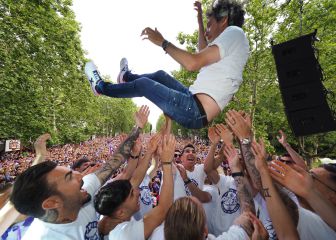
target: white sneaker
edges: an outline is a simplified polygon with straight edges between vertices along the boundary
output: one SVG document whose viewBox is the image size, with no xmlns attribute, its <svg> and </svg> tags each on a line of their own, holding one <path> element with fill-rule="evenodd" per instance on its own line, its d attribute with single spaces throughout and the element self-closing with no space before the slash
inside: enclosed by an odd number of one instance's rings
<svg viewBox="0 0 336 240">
<path fill-rule="evenodd" d="M 104 79 L 102 79 L 96 66 L 93 61 L 89 61 L 91 62 L 86 63 L 85 68 L 85 73 L 86 75 L 92 90 L 95 96 L 100 95 L 96 90 L 95 88 L 97 84 L 98 81 L 102 81 Z"/>
<path fill-rule="evenodd" d="M 120 71 L 117 78 L 117 82 L 120 83 L 125 83 L 125 81 L 123 79 L 124 75 L 128 70 L 129 72 L 128 63 L 128 62 L 126 58 L 122 58 L 120 62 Z"/>
</svg>

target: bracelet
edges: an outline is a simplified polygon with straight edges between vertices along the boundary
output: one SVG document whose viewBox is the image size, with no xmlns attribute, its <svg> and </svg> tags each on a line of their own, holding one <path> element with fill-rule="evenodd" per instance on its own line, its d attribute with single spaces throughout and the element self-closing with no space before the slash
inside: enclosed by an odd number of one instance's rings
<svg viewBox="0 0 336 240">
<path fill-rule="evenodd" d="M 238 172 L 235 172 L 230 175 L 233 177 L 233 178 L 239 176 L 244 176 L 244 175 L 242 171 Z"/>
<path fill-rule="evenodd" d="M 163 40 L 161 47 L 162 45 L 163 50 L 166 51 L 166 49 L 170 43 L 170 42 L 164 39 L 164 42 Z"/>
<path fill-rule="evenodd" d="M 160 163 L 163 165 L 171 165 L 172 163 L 173 162 L 163 161 Z"/>
<path fill-rule="evenodd" d="M 184 181 L 184 185 L 187 185 L 192 182 L 190 178 L 188 178 L 188 179 Z"/>
</svg>

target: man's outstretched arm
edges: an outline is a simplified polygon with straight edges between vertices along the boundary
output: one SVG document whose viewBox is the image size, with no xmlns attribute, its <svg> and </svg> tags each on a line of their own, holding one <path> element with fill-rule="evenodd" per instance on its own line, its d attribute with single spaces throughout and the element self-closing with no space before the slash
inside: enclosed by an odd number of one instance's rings
<svg viewBox="0 0 336 240">
<path fill-rule="evenodd" d="M 149 110 L 148 106 L 141 106 L 140 111 L 136 112 L 135 116 L 136 126 L 132 130 L 130 134 L 125 141 L 121 144 L 117 150 L 105 164 L 95 173 L 99 179 L 102 184 L 108 180 L 112 174 L 116 172 L 119 167 L 130 157 L 131 150 L 136 140 L 139 136 L 140 132 L 144 127 L 148 120 Z"/>
<path fill-rule="evenodd" d="M 205 48 L 198 53 L 190 53 L 184 50 L 177 47 L 171 43 L 168 42 L 164 48 L 165 51 L 176 61 L 189 71 L 197 71 L 203 67 L 219 61 L 220 59 L 220 54 L 219 49 L 217 45 L 213 45 Z M 154 44 L 158 46 L 163 47 L 165 40 L 160 32 L 156 29 L 152 29 L 148 27 L 142 31 L 142 34 L 140 35 L 149 40 Z"/>
</svg>

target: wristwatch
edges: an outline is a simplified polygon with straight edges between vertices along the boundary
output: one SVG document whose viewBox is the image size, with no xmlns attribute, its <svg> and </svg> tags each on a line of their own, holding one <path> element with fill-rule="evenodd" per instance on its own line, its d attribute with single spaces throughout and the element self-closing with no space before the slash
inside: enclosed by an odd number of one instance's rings
<svg viewBox="0 0 336 240">
<path fill-rule="evenodd" d="M 246 145 L 251 143 L 251 142 L 250 138 L 245 138 L 241 140 L 241 144 Z"/>
</svg>

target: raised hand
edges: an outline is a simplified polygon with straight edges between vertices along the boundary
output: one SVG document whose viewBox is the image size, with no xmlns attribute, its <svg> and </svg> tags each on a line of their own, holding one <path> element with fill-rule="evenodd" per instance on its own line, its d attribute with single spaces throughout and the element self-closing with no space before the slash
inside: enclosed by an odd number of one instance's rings
<svg viewBox="0 0 336 240">
<path fill-rule="evenodd" d="M 260 220 L 252 213 L 250 211 L 248 214 L 253 225 L 254 231 L 253 231 L 251 239 L 254 240 L 265 240 L 269 239 L 269 235 L 267 231 Z"/>
<path fill-rule="evenodd" d="M 149 107 L 145 105 L 142 105 L 139 110 L 135 113 L 135 117 L 136 125 L 142 129 L 143 129 L 148 120 L 149 112 L 150 114 Z"/>
<path fill-rule="evenodd" d="M 138 138 L 135 142 L 132 149 L 131 154 L 134 156 L 139 156 L 141 152 L 142 148 L 142 142 L 140 138 Z"/>
<path fill-rule="evenodd" d="M 152 28 L 147 27 L 142 31 L 141 36 L 143 37 L 143 41 L 145 39 L 147 39 L 152 42 L 152 43 L 156 45 L 161 46 L 164 40 L 164 39 L 161 33 L 160 33 L 156 27 L 154 31 Z"/>
<path fill-rule="evenodd" d="M 233 142 L 233 135 L 231 131 L 223 124 L 217 124 L 215 125 L 216 133 L 220 136 L 223 141 L 225 145 L 231 145 Z"/>
<path fill-rule="evenodd" d="M 181 177 L 183 180 L 184 181 L 188 179 L 188 177 L 186 171 L 186 170 L 182 164 L 176 164 L 176 166 L 177 168 L 180 173 Z"/>
<path fill-rule="evenodd" d="M 242 170 L 241 163 L 240 165 L 239 157 L 237 151 L 233 145 L 226 145 L 223 150 L 224 155 L 226 158 L 229 164 L 230 168 L 232 172 L 238 172 Z"/>
<path fill-rule="evenodd" d="M 211 143 L 215 144 L 219 142 L 220 140 L 220 136 L 217 134 L 216 129 L 215 127 L 209 127 L 208 132 L 208 137 L 211 142 Z"/>
<path fill-rule="evenodd" d="M 279 130 L 280 136 L 277 136 L 277 138 L 280 144 L 282 144 L 284 147 L 287 143 L 287 138 L 285 133 L 281 130 Z"/>
<path fill-rule="evenodd" d="M 239 139 L 240 140 L 251 137 L 252 133 L 251 128 L 251 120 L 249 116 L 250 115 L 245 114 L 244 118 L 241 114 L 235 110 L 229 110 L 226 114 L 227 118 L 225 120 L 227 124 L 231 129 L 233 132 Z"/>
<path fill-rule="evenodd" d="M 172 161 L 174 157 L 175 148 L 176 144 L 176 140 L 174 135 L 170 134 L 171 135 L 165 135 L 162 143 L 162 147 L 161 160 L 163 162 L 172 162 Z"/>
<path fill-rule="evenodd" d="M 262 171 L 268 171 L 268 167 L 266 161 L 267 155 L 265 147 L 265 145 L 262 139 L 261 140 L 260 138 L 259 143 L 257 141 L 253 140 L 252 143 L 252 152 L 255 157 L 255 165 L 259 172 Z"/>
<path fill-rule="evenodd" d="M 202 12 L 203 14 L 201 2 L 199 1 L 195 1 L 194 4 L 194 8 L 197 12 L 198 19 L 199 18 L 201 17 L 202 19 Z"/>
<path fill-rule="evenodd" d="M 313 179 L 307 171 L 300 167 L 295 164 L 291 164 L 291 167 L 280 161 L 276 160 L 271 162 L 271 165 L 269 166 L 269 170 L 272 178 L 293 192 L 297 195 L 306 198 L 309 194 L 309 193 L 313 188 Z"/>
<path fill-rule="evenodd" d="M 45 133 L 45 134 L 40 135 L 37 139 L 34 144 L 34 148 L 36 153 L 36 158 L 34 162 L 34 164 L 37 164 L 45 160 L 48 154 L 47 147 L 46 149 L 46 144 L 47 140 L 51 139 L 51 135 L 49 133 Z"/>
<path fill-rule="evenodd" d="M 148 144 L 147 151 L 153 154 L 153 153 L 157 151 L 159 143 L 160 143 L 162 135 L 159 133 L 157 133 L 153 135 Z"/>
</svg>

